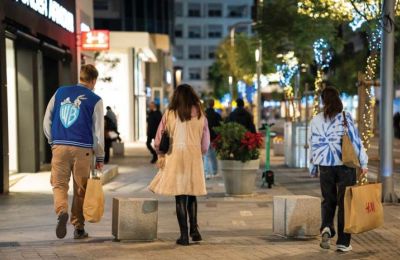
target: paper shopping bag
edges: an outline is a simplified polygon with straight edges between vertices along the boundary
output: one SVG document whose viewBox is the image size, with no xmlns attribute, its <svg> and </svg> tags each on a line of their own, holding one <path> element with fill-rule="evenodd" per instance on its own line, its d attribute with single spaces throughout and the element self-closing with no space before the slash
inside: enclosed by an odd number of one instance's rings
<svg viewBox="0 0 400 260">
<path fill-rule="evenodd" d="M 381 201 L 382 187 L 381 183 L 370 183 L 366 184 L 346 187 L 344 202 L 344 207 L 345 223 L 344 232 L 354 234 L 365 232 L 379 227 L 383 225 L 384 218 L 383 213 L 383 207 Z"/>
<path fill-rule="evenodd" d="M 92 223 L 96 223 L 100 221 L 103 215 L 104 211 L 104 196 L 101 179 L 97 178 L 90 178 L 88 181 L 83 206 L 83 212 L 85 220 Z"/>
</svg>

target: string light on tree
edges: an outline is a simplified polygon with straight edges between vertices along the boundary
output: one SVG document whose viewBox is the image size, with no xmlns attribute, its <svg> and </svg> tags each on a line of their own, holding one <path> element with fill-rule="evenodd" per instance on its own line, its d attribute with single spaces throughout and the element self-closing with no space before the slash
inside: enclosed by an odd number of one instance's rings
<svg viewBox="0 0 400 260">
<path fill-rule="evenodd" d="M 276 64 L 275 66 L 277 71 L 279 75 L 279 81 L 280 85 L 284 88 L 285 98 L 289 103 L 288 108 L 293 111 L 293 117 L 296 117 L 296 109 L 294 102 L 293 88 L 290 84 L 293 77 L 299 70 L 298 59 L 295 57 L 294 52 L 289 52 L 284 55 L 282 54 L 278 55 L 278 57 L 282 58 L 282 64 Z M 292 117 L 287 114 L 287 117 Z"/>
<path fill-rule="evenodd" d="M 355 31 L 360 28 L 361 28 L 364 23 L 367 22 L 366 18 L 373 19 L 371 18 L 376 17 L 379 15 L 380 11 L 378 7 L 377 3 L 373 2 L 369 3 L 364 2 L 355 4 L 356 8 L 357 6 L 357 11 L 353 6 L 353 9 L 351 10 L 353 18 L 349 25 L 352 29 L 354 31 Z"/>
<path fill-rule="evenodd" d="M 330 51 L 330 46 L 326 40 L 322 39 L 319 39 L 315 41 L 313 45 L 315 61 L 320 69 L 328 68 L 329 64 L 332 60 L 333 56 L 331 50 Z"/>
<path fill-rule="evenodd" d="M 370 146 L 370 138 L 374 136 L 372 123 L 374 117 L 373 113 L 376 102 L 375 96 L 372 90 L 373 90 L 372 86 L 368 83 L 365 87 L 365 91 L 364 95 L 367 97 L 367 101 L 364 105 L 364 108 L 362 116 L 362 122 L 364 127 L 361 127 L 361 137 L 365 149 L 368 150 Z M 367 82 L 371 82 L 375 79 L 377 68 L 377 64 L 379 60 L 379 50 L 381 46 L 381 41 L 382 29 L 376 29 L 369 34 L 368 39 L 370 54 L 367 60 L 367 65 L 365 71 L 365 78 Z"/>
<path fill-rule="evenodd" d="M 315 91 L 313 103 L 313 116 L 317 115 L 318 114 L 320 109 L 319 104 L 319 93 L 321 93 L 322 81 L 322 71 L 320 70 L 317 71 L 317 76 L 314 83 Z"/>
<path fill-rule="evenodd" d="M 377 51 L 381 48 L 381 44 L 382 28 L 380 28 L 373 30 L 368 36 L 368 43 L 369 49 L 372 53 L 372 51 Z"/>
<path fill-rule="evenodd" d="M 315 19 L 323 18 L 327 18 L 338 21 L 344 21 L 351 22 L 353 27 L 358 27 L 362 25 L 362 20 L 372 21 L 380 16 L 381 12 L 382 0 L 362 0 L 364 1 L 356 0 L 319 0 L 317 1 L 313 0 L 303 0 L 298 2 L 297 10 L 299 14 L 303 14 Z M 396 16 L 400 15 L 400 0 L 396 0 Z"/>
<path fill-rule="evenodd" d="M 319 39 L 314 42 L 313 46 L 314 52 L 314 58 L 318 68 L 317 75 L 314 85 L 315 86 L 313 108 L 313 114 L 314 116 L 319 113 L 320 108 L 319 107 L 319 97 L 322 90 L 321 88 L 322 86 L 323 70 L 329 67 L 331 61 L 332 61 L 333 57 L 331 49 L 329 44 L 326 40 L 322 39 Z"/>
</svg>

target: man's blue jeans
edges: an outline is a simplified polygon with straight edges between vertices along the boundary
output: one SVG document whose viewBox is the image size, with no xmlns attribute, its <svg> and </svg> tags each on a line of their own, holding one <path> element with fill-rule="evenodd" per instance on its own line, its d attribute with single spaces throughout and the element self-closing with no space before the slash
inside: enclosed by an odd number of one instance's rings
<svg viewBox="0 0 400 260">
<path fill-rule="evenodd" d="M 216 152 L 214 148 L 210 146 L 208 151 L 204 157 L 204 164 L 205 176 L 208 177 L 215 176 L 217 173 L 217 163 Z"/>
</svg>

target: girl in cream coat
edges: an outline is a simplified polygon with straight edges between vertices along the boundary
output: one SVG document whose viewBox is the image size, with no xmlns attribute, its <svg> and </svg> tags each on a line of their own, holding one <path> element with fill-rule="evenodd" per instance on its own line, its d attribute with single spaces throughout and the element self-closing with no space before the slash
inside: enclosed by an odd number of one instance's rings
<svg viewBox="0 0 400 260">
<path fill-rule="evenodd" d="M 207 120 L 202 110 L 200 100 L 191 86 L 184 84 L 176 88 L 168 110 L 166 111 L 158 128 L 155 143 L 156 150 L 158 150 L 162 134 L 166 129 L 170 137 L 170 144 L 169 151 L 165 154 L 159 154 L 159 159 L 157 163 L 160 170 L 150 184 L 149 189 L 157 194 L 175 196 L 176 202 L 176 212 L 181 234 L 180 238 L 176 242 L 181 245 L 189 245 L 188 226 L 187 221 L 189 215 L 190 229 L 190 236 L 194 242 L 203 240 L 198 230 L 197 219 L 197 200 L 195 196 L 206 195 L 206 191 L 202 156 L 206 153 L 209 146 L 209 132 Z"/>
</svg>

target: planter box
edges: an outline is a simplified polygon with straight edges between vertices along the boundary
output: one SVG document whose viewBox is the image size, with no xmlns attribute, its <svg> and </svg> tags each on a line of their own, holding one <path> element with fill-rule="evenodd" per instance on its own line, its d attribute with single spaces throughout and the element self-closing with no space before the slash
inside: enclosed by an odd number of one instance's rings
<svg viewBox="0 0 400 260">
<path fill-rule="evenodd" d="M 259 168 L 260 160 L 259 159 L 255 160 L 252 160 L 244 163 L 240 161 L 230 160 L 218 160 L 218 168 L 221 172 L 223 176 L 224 180 L 226 194 L 231 195 L 249 195 L 253 193 L 255 186 L 255 181 Z"/>
</svg>

